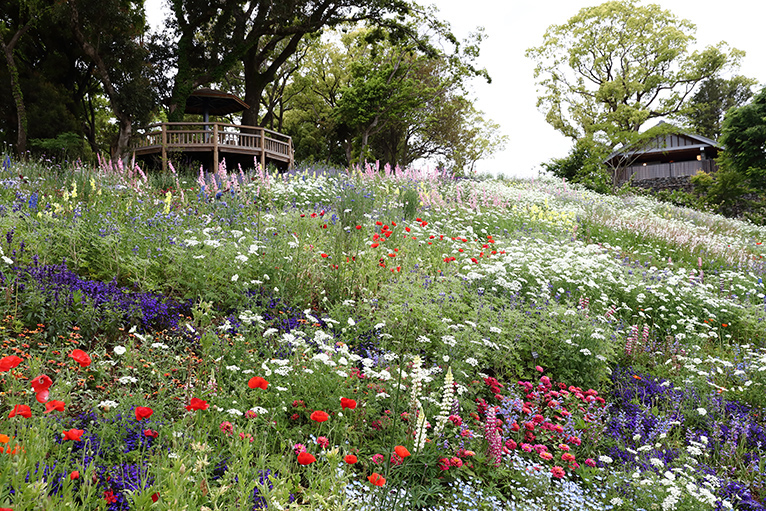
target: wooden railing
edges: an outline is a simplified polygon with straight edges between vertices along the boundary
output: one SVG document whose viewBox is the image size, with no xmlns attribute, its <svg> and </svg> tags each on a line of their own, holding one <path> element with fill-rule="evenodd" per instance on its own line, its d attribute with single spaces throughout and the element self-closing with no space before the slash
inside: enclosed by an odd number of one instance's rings
<svg viewBox="0 0 766 511">
<path fill-rule="evenodd" d="M 148 126 L 143 136 L 133 147 L 134 154 L 139 156 L 160 153 L 165 171 L 167 165 L 168 152 L 179 151 L 212 151 L 214 164 L 217 168 L 220 152 L 226 152 L 245 154 L 251 154 L 260 158 L 261 167 L 265 167 L 267 158 L 286 162 L 291 167 L 293 163 L 293 149 L 291 137 L 265 128 L 212 122 L 206 124 L 185 122 L 176 122 L 172 123 L 159 123 Z"/>
<path fill-rule="evenodd" d="M 690 161 L 641 165 L 631 166 L 620 170 L 617 177 L 617 181 L 618 187 L 630 180 L 635 181 L 658 178 L 692 176 L 701 170 L 707 173 L 712 173 L 718 170 L 715 160 L 699 160 L 697 161 Z"/>
</svg>

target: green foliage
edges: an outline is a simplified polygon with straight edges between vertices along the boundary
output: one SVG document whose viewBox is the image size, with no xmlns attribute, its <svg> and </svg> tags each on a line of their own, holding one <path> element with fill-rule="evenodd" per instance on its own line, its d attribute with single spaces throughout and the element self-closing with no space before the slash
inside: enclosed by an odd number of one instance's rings
<svg viewBox="0 0 766 511">
<path fill-rule="evenodd" d="M 694 186 L 694 193 L 698 195 L 703 202 L 722 214 L 731 217 L 735 217 L 742 213 L 743 207 L 743 196 L 751 191 L 740 173 L 722 166 L 713 176 L 700 170 L 696 175 L 691 177 L 691 181 Z"/>
<path fill-rule="evenodd" d="M 753 95 L 752 88 L 758 81 L 740 75 L 727 79 L 716 77 L 710 78 L 703 81 L 698 90 L 680 114 L 679 118 L 684 121 L 692 132 L 704 136 L 713 140 L 717 140 L 721 134 L 723 120 L 727 112 L 732 108 L 743 106 Z"/>
<path fill-rule="evenodd" d="M 746 178 L 751 187 L 766 191 L 766 86 L 746 105 L 730 110 L 724 120 L 720 142 L 726 148 L 720 159 L 721 166 Z"/>
<path fill-rule="evenodd" d="M 91 161 L 95 158 L 85 139 L 76 133 L 68 132 L 58 134 L 55 138 L 47 139 L 40 139 L 36 138 L 29 141 L 30 147 L 34 152 L 65 161 L 72 161 L 76 160 Z"/>
<path fill-rule="evenodd" d="M 609 152 L 604 146 L 589 139 L 584 138 L 576 141 L 568 156 L 561 158 L 555 158 L 548 162 L 542 164 L 543 168 L 557 177 L 575 183 L 581 184 L 587 188 L 602 193 L 609 193 L 611 189 L 611 178 L 604 162 Z"/>
</svg>

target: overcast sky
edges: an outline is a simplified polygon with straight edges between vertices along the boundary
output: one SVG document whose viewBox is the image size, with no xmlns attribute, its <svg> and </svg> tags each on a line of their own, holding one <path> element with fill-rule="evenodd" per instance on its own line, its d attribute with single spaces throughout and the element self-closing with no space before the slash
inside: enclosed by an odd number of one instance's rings
<svg viewBox="0 0 766 511">
<path fill-rule="evenodd" d="M 492 78 L 492 84 L 476 82 L 473 87 L 479 108 L 500 125 L 509 138 L 506 149 L 491 159 L 479 162 L 477 171 L 511 176 L 530 177 L 538 175 L 539 163 L 567 155 L 571 143 L 547 124 L 535 105 L 537 96 L 533 73 L 534 64 L 524 55 L 527 48 L 541 44 L 544 32 L 551 24 L 563 24 L 583 7 L 598 5 L 601 1 L 563 0 L 510 1 L 506 0 L 438 0 L 433 2 L 439 8 L 442 18 L 450 23 L 456 36 L 462 39 L 479 26 L 484 26 L 487 37 L 482 45 L 479 64 L 488 70 Z M 660 0 L 643 4 L 656 3 L 679 17 L 693 22 L 697 27 L 696 37 L 699 48 L 722 41 L 747 53 L 739 72 L 766 85 L 766 43 L 763 26 L 765 7 L 751 0 Z M 146 0 L 150 21 L 156 25 L 161 17 L 158 10 L 162 0 Z"/>
</svg>

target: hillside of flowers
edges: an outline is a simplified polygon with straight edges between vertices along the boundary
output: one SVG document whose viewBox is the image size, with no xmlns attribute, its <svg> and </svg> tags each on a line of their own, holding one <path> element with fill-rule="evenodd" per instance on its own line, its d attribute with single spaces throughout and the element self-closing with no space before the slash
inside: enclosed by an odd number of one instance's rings
<svg viewBox="0 0 766 511">
<path fill-rule="evenodd" d="M 0 181 L 0 510 L 429 510 L 764 510 L 766 450 L 766 290 L 763 283 L 766 228 L 630 195 L 602 196 L 557 180 L 458 179 L 438 171 L 369 166 L 350 170 L 304 167 L 286 173 L 220 168 L 214 173 L 187 170 L 162 174 L 104 161 L 98 166 L 21 161 L 3 155 Z"/>
</svg>

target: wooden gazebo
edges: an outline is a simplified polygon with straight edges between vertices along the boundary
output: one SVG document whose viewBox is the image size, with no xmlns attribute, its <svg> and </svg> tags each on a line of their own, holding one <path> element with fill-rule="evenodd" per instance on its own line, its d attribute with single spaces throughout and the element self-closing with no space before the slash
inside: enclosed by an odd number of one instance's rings
<svg viewBox="0 0 766 511">
<path fill-rule="evenodd" d="M 239 164 L 251 167 L 256 161 L 264 168 L 268 162 L 275 163 L 278 167 L 289 168 L 293 167 L 293 149 L 291 137 L 265 128 L 209 121 L 210 115 L 224 115 L 241 111 L 250 108 L 241 99 L 231 94 L 209 89 L 201 89 L 191 94 L 184 113 L 203 115 L 203 122 L 169 122 L 149 125 L 133 149 L 134 158 L 141 160 L 161 159 L 163 171 L 167 169 L 168 158 L 193 159 L 210 162 L 212 171 L 216 170 L 220 161 L 225 158 L 230 167 Z"/>
</svg>

